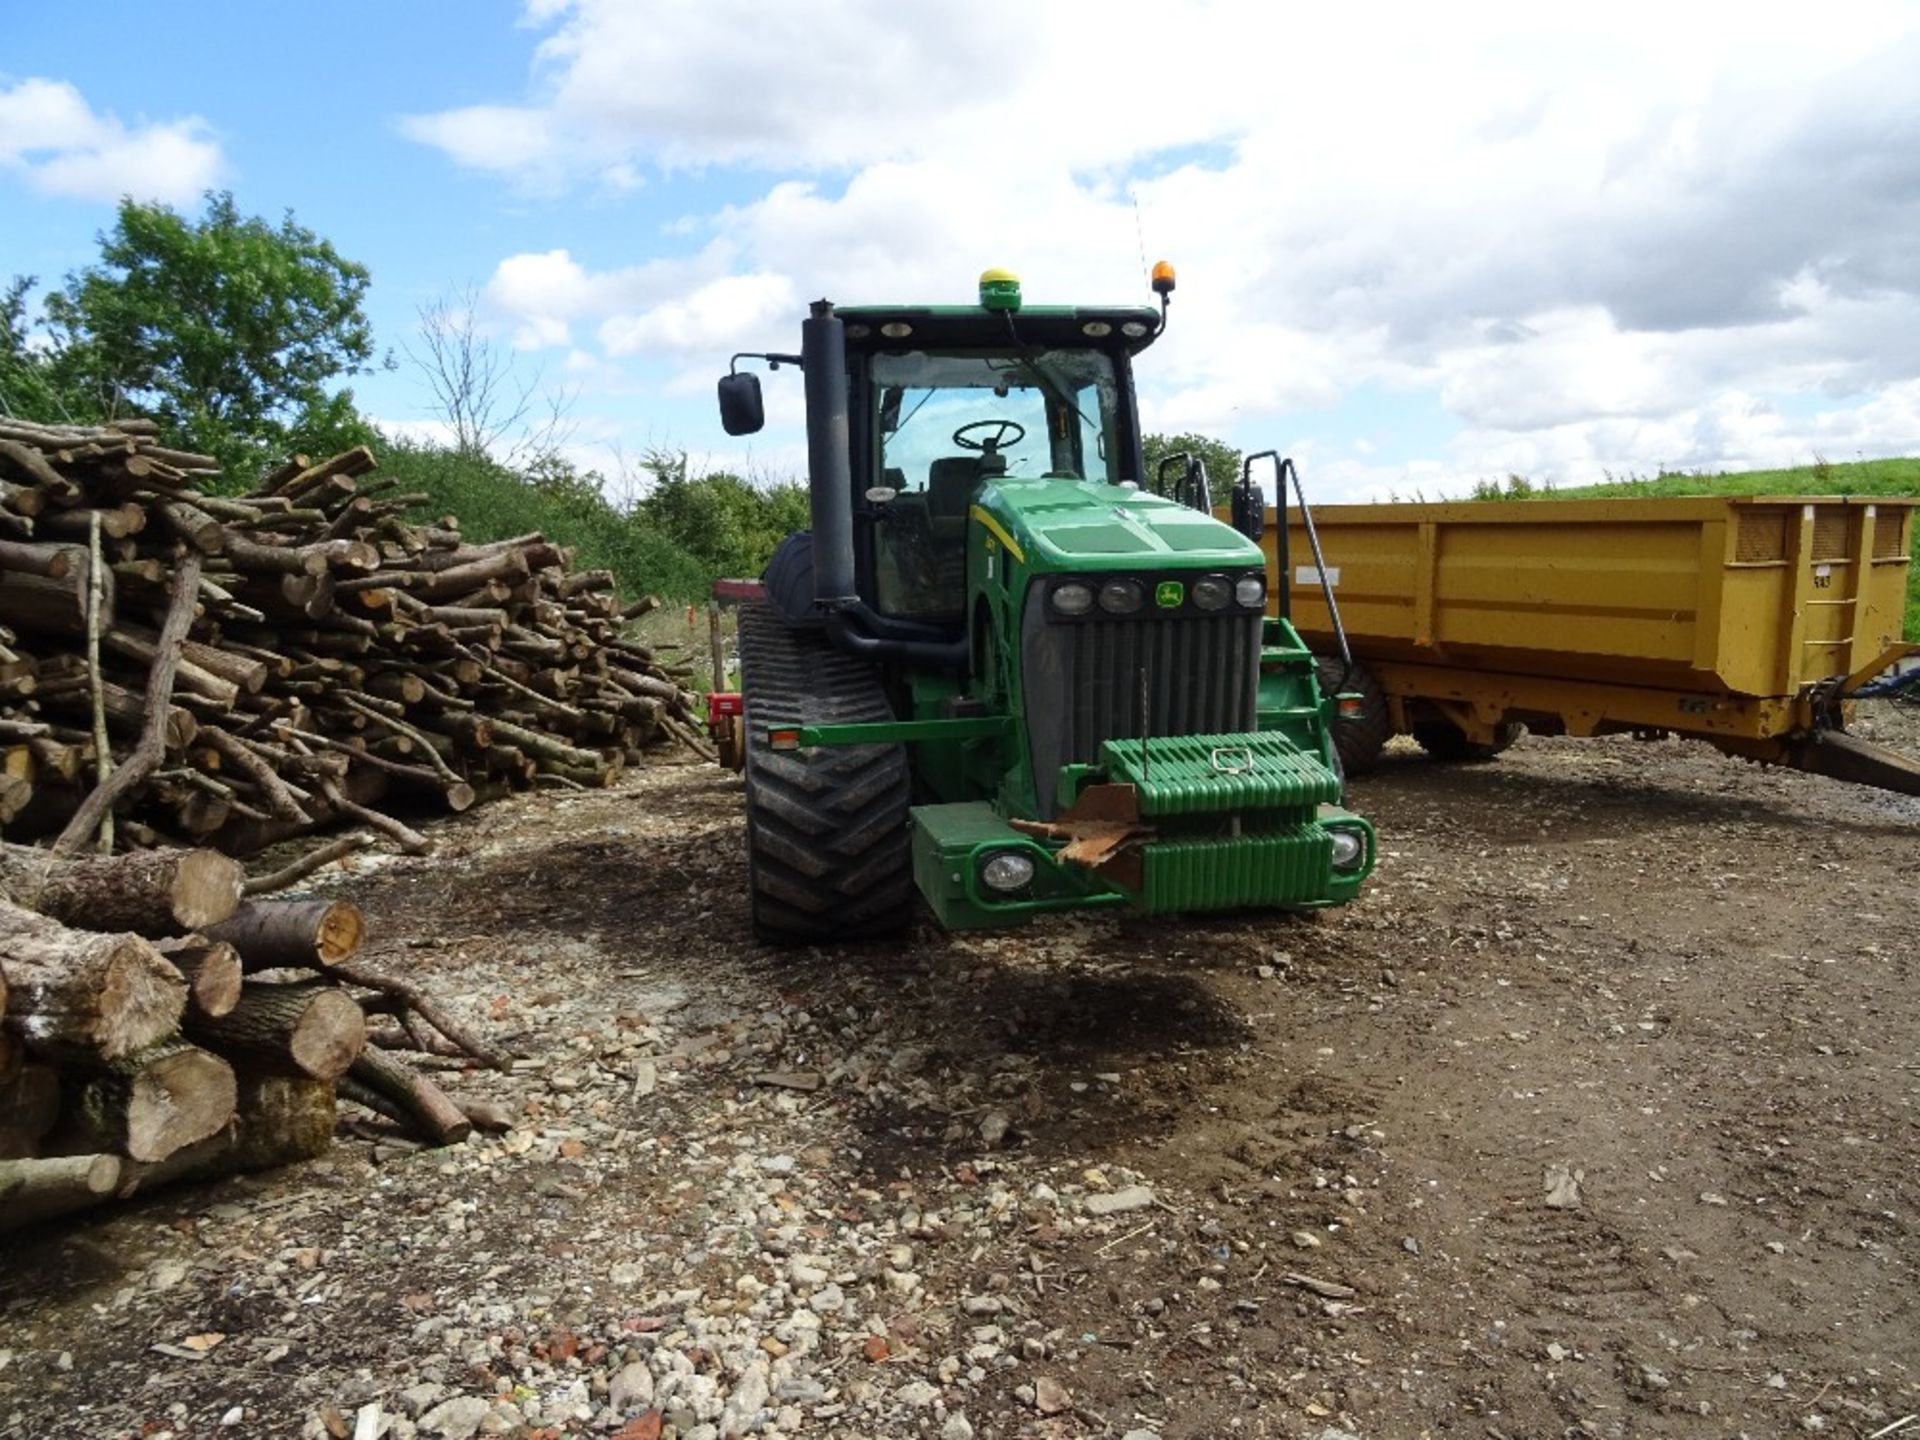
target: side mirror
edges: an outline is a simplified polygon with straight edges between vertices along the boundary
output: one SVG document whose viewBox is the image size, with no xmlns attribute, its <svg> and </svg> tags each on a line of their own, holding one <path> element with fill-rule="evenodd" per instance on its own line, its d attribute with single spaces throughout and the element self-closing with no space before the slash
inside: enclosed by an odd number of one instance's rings
<svg viewBox="0 0 1920 1440">
<path fill-rule="evenodd" d="M 1266 504 L 1263 491 L 1248 478 L 1231 491 L 1231 518 L 1233 527 L 1256 545 L 1263 538 L 1266 521 Z"/>
<path fill-rule="evenodd" d="M 763 428 L 765 421 L 763 400 L 758 375 L 751 372 L 734 372 L 720 378 L 717 387 L 719 410 L 723 429 L 730 437 L 756 433 Z"/>
</svg>

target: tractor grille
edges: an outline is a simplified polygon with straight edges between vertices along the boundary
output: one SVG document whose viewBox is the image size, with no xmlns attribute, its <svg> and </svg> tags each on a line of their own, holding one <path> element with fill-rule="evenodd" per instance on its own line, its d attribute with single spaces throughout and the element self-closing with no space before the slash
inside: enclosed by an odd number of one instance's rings
<svg viewBox="0 0 1920 1440">
<path fill-rule="evenodd" d="M 1062 764 L 1094 762 L 1103 741 L 1115 738 L 1251 732 L 1254 728 L 1262 617 L 1246 612 L 1175 618 L 1092 619 L 1076 623 L 1048 622 L 1041 603 L 1029 603 L 1023 631 L 1023 679 L 1031 755 L 1043 814 L 1055 813 L 1053 786 Z"/>
<path fill-rule="evenodd" d="M 1089 623 L 1075 627 L 1070 760 L 1085 763 L 1096 758 L 1101 742 L 1113 738 L 1247 732 L 1253 728 L 1260 619 L 1243 615 L 1180 621 L 1131 620 Z"/>
</svg>

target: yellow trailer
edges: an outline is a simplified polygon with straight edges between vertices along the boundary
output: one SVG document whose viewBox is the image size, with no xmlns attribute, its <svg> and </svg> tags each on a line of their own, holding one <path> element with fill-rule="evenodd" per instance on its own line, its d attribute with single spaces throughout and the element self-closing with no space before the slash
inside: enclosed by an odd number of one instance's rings
<svg viewBox="0 0 1920 1440">
<path fill-rule="evenodd" d="M 1439 759 L 1489 758 L 1524 726 L 1547 734 L 1674 733 L 1704 738 L 1729 753 L 1920 793 L 1920 767 L 1844 735 L 1847 696 L 1915 649 L 1901 635 L 1915 498 L 1741 497 L 1553 500 L 1319 506 L 1313 512 L 1324 572 L 1295 508 L 1265 535 L 1272 594 L 1316 653 L 1337 657 L 1342 626 L 1353 658 L 1341 748 L 1350 770 L 1365 770 L 1390 733 L 1410 733 Z"/>
</svg>

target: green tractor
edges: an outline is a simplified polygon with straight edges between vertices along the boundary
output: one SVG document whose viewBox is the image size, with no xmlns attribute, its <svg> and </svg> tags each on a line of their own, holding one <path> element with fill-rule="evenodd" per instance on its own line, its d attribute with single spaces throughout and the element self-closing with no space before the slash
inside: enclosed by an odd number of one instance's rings
<svg viewBox="0 0 1920 1440">
<path fill-rule="evenodd" d="M 948 929 L 1006 926 L 1048 912 L 1123 906 L 1150 913 L 1329 906 L 1353 899 L 1376 859 L 1371 825 L 1346 809 L 1332 730 L 1337 705 L 1320 691 L 1313 659 L 1286 618 L 1267 618 L 1268 581 L 1259 544 L 1266 506 L 1248 465 L 1232 489 L 1232 525 L 1212 516 L 1204 469 L 1190 459 L 1166 496 L 1147 484 L 1130 362 L 1163 331 L 1174 275 L 1155 267 L 1159 307 L 1023 307 L 1017 279 L 1000 270 L 982 276 L 978 306 L 811 306 L 798 355 L 739 355 L 718 385 L 722 425 L 731 436 L 757 432 L 765 421 L 759 378 L 741 360 L 801 368 L 805 385 L 812 529 L 784 540 L 739 621 L 752 919 L 762 941 L 801 944 L 880 937 L 910 924 L 919 894 Z"/>
</svg>

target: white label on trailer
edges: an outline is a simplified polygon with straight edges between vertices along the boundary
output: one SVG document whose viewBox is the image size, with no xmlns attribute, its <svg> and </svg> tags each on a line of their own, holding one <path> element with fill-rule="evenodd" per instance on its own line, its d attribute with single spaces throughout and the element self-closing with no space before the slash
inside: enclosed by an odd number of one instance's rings
<svg viewBox="0 0 1920 1440">
<path fill-rule="evenodd" d="M 1829 578 L 1832 573 L 1832 566 L 1824 563 L 1816 565 L 1814 573 L 1816 577 L 1822 579 Z"/>
<path fill-rule="evenodd" d="M 1312 565 L 1296 566 L 1294 583 L 1298 586 L 1319 586 L 1321 582 L 1321 571 Z M 1340 582 L 1341 570 L 1337 565 L 1325 569 L 1326 585 L 1336 588 Z"/>
</svg>

